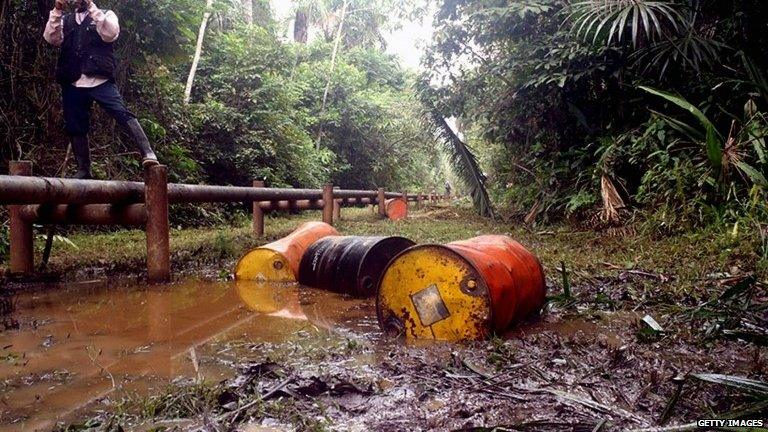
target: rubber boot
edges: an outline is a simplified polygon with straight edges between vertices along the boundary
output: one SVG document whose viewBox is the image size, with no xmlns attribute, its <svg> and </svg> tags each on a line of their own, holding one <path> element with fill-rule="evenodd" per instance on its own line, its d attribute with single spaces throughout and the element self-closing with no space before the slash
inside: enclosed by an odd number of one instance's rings
<svg viewBox="0 0 768 432">
<path fill-rule="evenodd" d="M 142 157 L 142 165 L 145 167 L 158 164 L 157 158 L 151 147 L 148 139 L 137 119 L 132 119 L 125 124 L 124 128 L 139 150 Z"/>
<path fill-rule="evenodd" d="M 74 176 L 75 179 L 92 179 L 91 169 L 90 168 L 91 164 L 88 139 L 87 136 L 73 136 L 71 139 L 71 147 L 77 164 L 78 170 Z"/>
</svg>

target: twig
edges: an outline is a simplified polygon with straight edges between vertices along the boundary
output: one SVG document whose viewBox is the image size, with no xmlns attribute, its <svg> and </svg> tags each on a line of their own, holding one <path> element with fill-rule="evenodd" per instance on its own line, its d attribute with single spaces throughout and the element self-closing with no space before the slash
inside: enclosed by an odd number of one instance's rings
<svg viewBox="0 0 768 432">
<path fill-rule="evenodd" d="M 626 431 L 629 432 L 681 432 L 694 431 L 700 428 L 697 423 L 690 423 L 682 425 L 675 426 L 663 427 L 658 427 L 641 429 L 637 429 Z"/>
<path fill-rule="evenodd" d="M 289 376 L 289 377 L 285 379 L 277 384 L 271 389 L 261 397 L 254 400 L 231 412 L 222 415 L 217 419 L 218 423 L 231 417 L 235 417 L 241 412 L 248 409 L 265 400 L 268 399 L 281 390 L 293 380 L 293 376 Z"/>
<path fill-rule="evenodd" d="M 605 419 L 603 419 L 593 428 L 592 432 L 600 432 L 604 430 L 606 425 L 607 425 L 607 420 Z"/>
<path fill-rule="evenodd" d="M 95 350 L 95 347 L 90 346 L 86 347 L 86 351 L 92 363 L 98 367 L 107 374 L 111 381 L 113 389 L 117 388 L 116 383 L 114 377 L 108 369 L 100 363 L 96 361 L 96 357 L 101 354 L 101 350 L 99 350 L 97 356 L 92 356 L 92 351 Z"/>
</svg>

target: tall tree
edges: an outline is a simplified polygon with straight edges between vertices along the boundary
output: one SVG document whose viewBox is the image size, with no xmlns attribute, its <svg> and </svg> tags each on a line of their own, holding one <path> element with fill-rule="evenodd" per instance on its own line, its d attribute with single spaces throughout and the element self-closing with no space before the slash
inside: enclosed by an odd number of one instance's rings
<svg viewBox="0 0 768 432">
<path fill-rule="evenodd" d="M 325 88 L 321 107 L 320 116 L 324 113 L 327 103 L 328 94 L 330 90 L 340 44 L 342 37 L 345 19 L 347 14 L 347 10 L 349 2 L 345 0 L 341 9 L 339 21 L 332 53 L 330 69 L 328 73 L 328 77 Z M 323 125 L 321 122 L 316 142 L 316 148 L 320 149 L 320 142 L 323 131 Z"/>
<path fill-rule="evenodd" d="M 294 42 L 305 44 L 308 42 L 310 27 L 319 24 L 323 24 L 327 21 L 329 13 L 329 7 L 326 0 L 301 0 L 294 3 L 295 14 L 294 25 Z"/>
<path fill-rule="evenodd" d="M 305 44 L 307 43 L 308 39 L 309 21 L 307 12 L 303 9 L 297 9 L 296 11 L 294 25 L 294 42 Z"/>
<path fill-rule="evenodd" d="M 213 0 L 207 0 L 206 5 L 206 10 L 205 10 L 198 34 L 195 52 L 186 85 L 184 97 L 184 103 L 188 104 L 191 98 L 191 93 L 197 68 L 201 57 L 204 37 L 209 19 L 211 15 L 211 9 L 213 4 Z"/>
<path fill-rule="evenodd" d="M 242 0 L 243 8 L 243 12 L 245 21 L 248 25 L 253 24 L 253 0 Z"/>
</svg>

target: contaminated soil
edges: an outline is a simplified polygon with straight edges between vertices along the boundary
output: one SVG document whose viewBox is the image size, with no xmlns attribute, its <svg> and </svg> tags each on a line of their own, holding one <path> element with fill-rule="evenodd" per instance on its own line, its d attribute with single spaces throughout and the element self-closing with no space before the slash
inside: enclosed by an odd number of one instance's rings
<svg viewBox="0 0 768 432">
<path fill-rule="evenodd" d="M 416 241 L 467 238 L 469 233 L 510 233 L 541 256 L 547 276 L 549 301 L 540 314 L 486 341 L 457 343 L 404 340 L 383 335 L 377 325 L 374 301 L 296 286 L 231 281 L 231 255 L 197 268 L 191 263 L 173 285 L 147 286 L 129 273 L 79 268 L 75 280 L 91 274 L 91 280 L 53 283 L 6 282 L 0 341 L 0 430 L 281 431 L 417 431 L 500 430 L 589 431 L 638 430 L 686 425 L 703 418 L 765 418 L 768 396 L 764 345 L 768 340 L 765 283 L 757 265 L 744 260 L 740 242 L 726 255 L 686 252 L 697 239 L 654 241 L 639 237 L 624 238 L 594 233 L 567 234 L 554 231 L 517 231 L 499 224 L 466 221 L 466 215 L 449 208 L 414 213 L 409 230 Z M 381 222 L 361 212 L 340 226 L 343 232 L 386 234 L 406 225 Z"/>
</svg>

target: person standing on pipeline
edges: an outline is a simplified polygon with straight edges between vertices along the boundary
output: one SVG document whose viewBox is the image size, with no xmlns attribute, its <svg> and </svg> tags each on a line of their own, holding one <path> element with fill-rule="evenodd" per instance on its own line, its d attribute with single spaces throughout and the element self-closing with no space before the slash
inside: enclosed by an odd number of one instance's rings
<svg viewBox="0 0 768 432">
<path fill-rule="evenodd" d="M 114 42 L 118 39 L 120 31 L 119 19 L 113 11 L 99 9 L 91 0 L 55 0 L 55 6 L 51 11 L 43 36 L 48 43 L 61 49 L 56 69 L 56 78 L 62 88 L 63 110 L 66 132 L 69 137 L 78 168 L 75 179 L 92 179 L 88 138 L 91 108 L 94 100 L 109 114 L 128 135 L 141 153 L 143 166 L 156 165 L 158 161 L 142 128 L 135 115 L 128 110 L 115 82 L 116 61 L 113 51 Z M 68 4 L 74 4 L 75 12 L 64 12 Z"/>
</svg>

